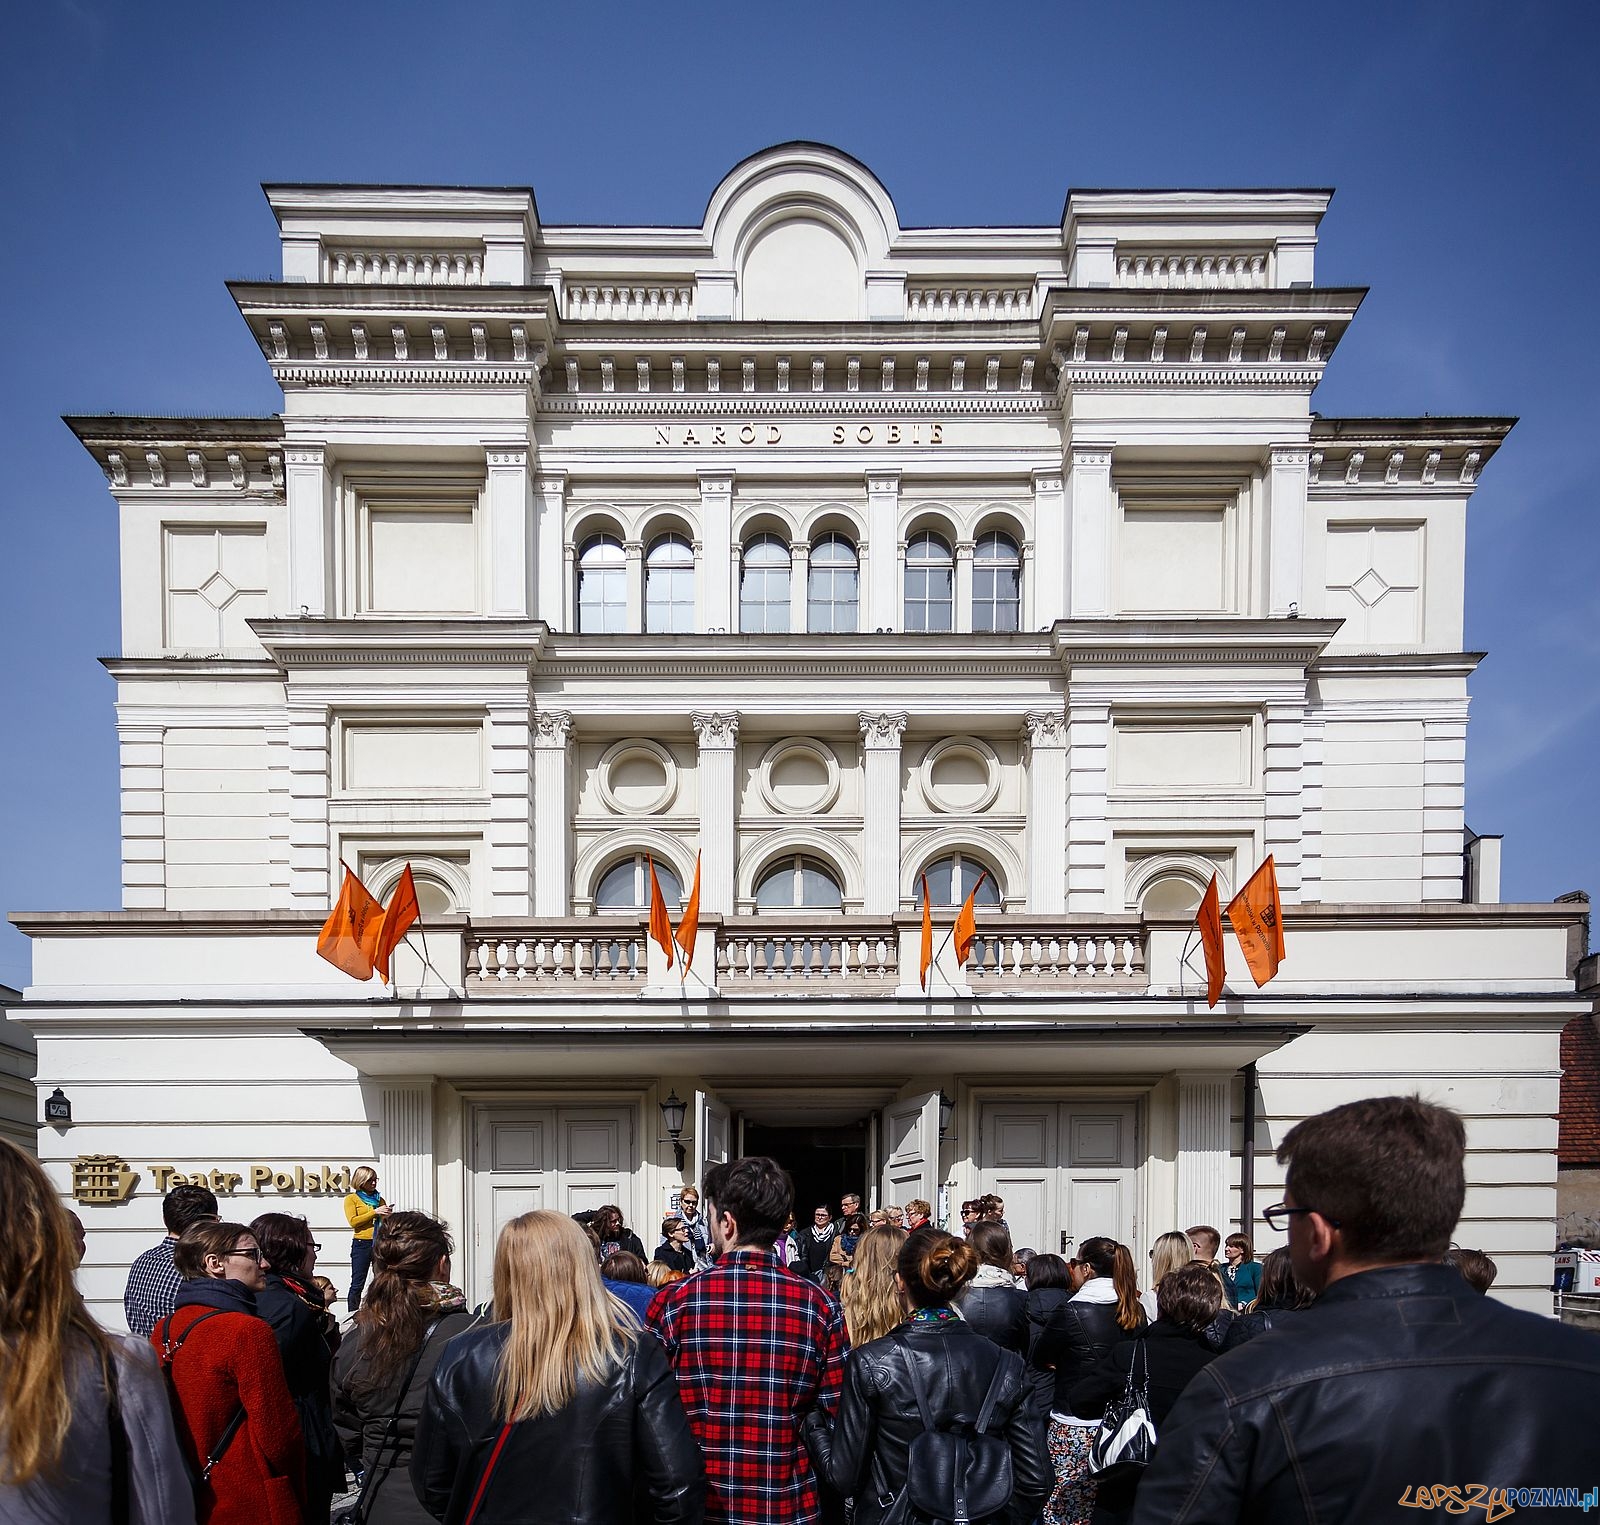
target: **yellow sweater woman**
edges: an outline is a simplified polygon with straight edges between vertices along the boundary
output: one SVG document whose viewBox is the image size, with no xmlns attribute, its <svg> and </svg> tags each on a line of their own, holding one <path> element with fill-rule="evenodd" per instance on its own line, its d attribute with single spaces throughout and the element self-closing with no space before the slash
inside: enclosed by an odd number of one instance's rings
<svg viewBox="0 0 1600 1525">
<path fill-rule="evenodd" d="M 372 1260 L 374 1236 L 380 1220 L 388 1216 L 392 1209 L 377 1192 L 378 1180 L 376 1171 L 370 1167 L 360 1167 L 351 1175 L 352 1191 L 344 1198 L 344 1210 L 353 1233 L 352 1252 L 352 1277 L 347 1306 L 352 1313 L 359 1307 L 364 1286 Z"/>
</svg>

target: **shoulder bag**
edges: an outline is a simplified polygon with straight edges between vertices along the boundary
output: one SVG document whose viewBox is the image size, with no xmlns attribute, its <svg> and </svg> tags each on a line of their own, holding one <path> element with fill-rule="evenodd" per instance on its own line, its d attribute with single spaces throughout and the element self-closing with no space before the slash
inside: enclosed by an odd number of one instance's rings
<svg viewBox="0 0 1600 1525">
<path fill-rule="evenodd" d="M 929 1525 L 976 1525 L 1001 1514 L 1009 1503 L 1015 1486 L 1009 1442 L 987 1432 L 1009 1362 L 1005 1351 L 1000 1355 L 975 1422 L 971 1427 L 936 1429 L 914 1354 L 907 1351 L 907 1366 L 923 1431 L 909 1445 L 906 1499 L 914 1518 Z"/>
<path fill-rule="evenodd" d="M 1157 1435 L 1150 1414 L 1147 1348 L 1142 1337 L 1131 1356 L 1127 1386 L 1122 1398 L 1109 1403 L 1091 1443 L 1088 1470 L 1098 1476 L 1132 1474 L 1147 1466 L 1153 1454 Z"/>
<path fill-rule="evenodd" d="M 172 1324 L 175 1314 L 168 1314 L 157 1327 L 161 1332 L 160 1360 L 174 1414 L 180 1425 L 179 1432 L 180 1438 L 187 1433 L 187 1426 L 182 1424 L 182 1405 L 176 1387 L 173 1365 L 178 1352 L 188 1338 L 200 1324 L 221 1314 L 224 1310 L 210 1309 L 192 1320 L 175 1342 L 171 1337 Z M 186 1447 L 180 1446 L 197 1500 L 203 1501 L 209 1489 L 209 1476 L 221 1460 L 245 1421 L 247 1411 L 241 1402 L 196 1472 Z"/>
</svg>

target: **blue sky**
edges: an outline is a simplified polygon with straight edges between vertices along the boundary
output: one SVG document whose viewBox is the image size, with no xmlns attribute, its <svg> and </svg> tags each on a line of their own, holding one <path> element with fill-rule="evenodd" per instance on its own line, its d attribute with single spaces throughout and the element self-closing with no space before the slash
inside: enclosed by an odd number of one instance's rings
<svg viewBox="0 0 1600 1525">
<path fill-rule="evenodd" d="M 1068 186 L 1336 186 L 1319 251 L 1319 282 L 1373 288 L 1314 402 L 1324 414 L 1516 414 L 1522 420 L 1474 497 L 1469 519 L 1468 644 L 1491 654 L 1472 683 L 1467 819 L 1474 830 L 1506 834 L 1504 898 L 1533 901 L 1596 885 L 1600 718 L 1600 520 L 1590 489 L 1599 423 L 1594 262 L 1600 242 L 1600 112 L 1592 79 L 1600 12 L 1593 4 L 1179 4 L 843 5 L 544 6 L 508 3 L 235 6 L 40 0 L 11 12 L 0 116 L 4 357 L 0 361 L 0 610 L 7 723 L 0 738 L 0 909 L 106 908 L 118 904 L 117 776 L 111 682 L 96 661 L 117 648 L 116 527 L 102 474 L 58 420 L 63 411 L 271 413 L 280 398 L 222 282 L 278 272 L 274 224 L 258 188 L 263 180 L 532 184 L 546 222 L 695 223 L 724 171 L 754 149 L 800 136 L 835 143 L 876 170 L 906 224 L 1055 222 Z M 27 941 L 0 931 L 0 983 L 26 982 Z"/>
</svg>

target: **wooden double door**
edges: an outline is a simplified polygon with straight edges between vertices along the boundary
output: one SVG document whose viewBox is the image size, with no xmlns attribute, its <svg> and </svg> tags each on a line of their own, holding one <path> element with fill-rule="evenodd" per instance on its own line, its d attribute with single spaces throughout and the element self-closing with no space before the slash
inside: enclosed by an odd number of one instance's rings
<svg viewBox="0 0 1600 1525">
<path fill-rule="evenodd" d="M 1133 1246 L 1136 1237 L 1137 1107 L 1133 1102 L 997 1101 L 980 1104 L 979 1189 L 1003 1197 L 1014 1246 L 1071 1255 L 1084 1239 L 1102 1234 Z"/>
</svg>

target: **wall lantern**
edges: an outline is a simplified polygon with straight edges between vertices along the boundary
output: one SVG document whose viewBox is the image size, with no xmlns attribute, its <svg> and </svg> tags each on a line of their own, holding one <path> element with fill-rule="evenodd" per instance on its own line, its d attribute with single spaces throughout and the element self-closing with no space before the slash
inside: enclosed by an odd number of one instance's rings
<svg viewBox="0 0 1600 1525">
<path fill-rule="evenodd" d="M 955 1108 L 954 1101 L 941 1089 L 939 1096 L 939 1133 L 941 1141 L 945 1138 L 952 1120 Z"/>
<path fill-rule="evenodd" d="M 44 1112 L 45 1122 L 49 1125 L 64 1128 L 72 1125 L 72 1104 L 60 1087 L 56 1087 L 44 1103 Z"/>
<path fill-rule="evenodd" d="M 660 1109 L 674 1152 L 677 1170 L 681 1173 L 685 1167 L 686 1150 L 680 1139 L 686 1122 L 687 1104 L 678 1098 L 674 1088 L 667 1099 L 660 1103 Z"/>
</svg>

